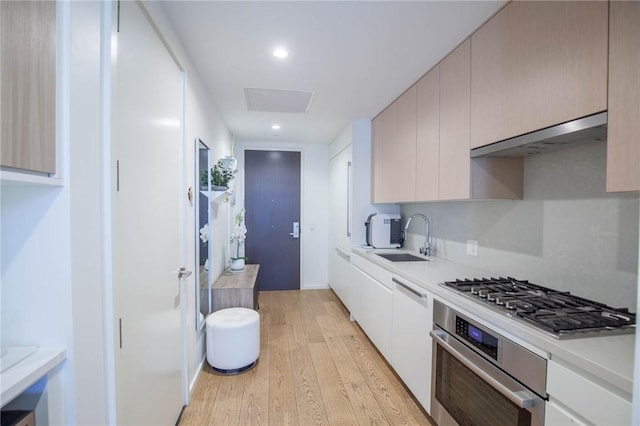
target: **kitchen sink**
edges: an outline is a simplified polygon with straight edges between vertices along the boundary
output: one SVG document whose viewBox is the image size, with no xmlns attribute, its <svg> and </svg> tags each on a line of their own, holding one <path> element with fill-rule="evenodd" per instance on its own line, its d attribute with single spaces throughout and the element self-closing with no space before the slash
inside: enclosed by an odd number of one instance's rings
<svg viewBox="0 0 640 426">
<path fill-rule="evenodd" d="M 384 258 L 393 262 L 400 262 L 421 261 L 428 261 L 428 259 L 421 257 L 416 256 L 408 253 L 381 253 L 376 255 Z"/>
</svg>

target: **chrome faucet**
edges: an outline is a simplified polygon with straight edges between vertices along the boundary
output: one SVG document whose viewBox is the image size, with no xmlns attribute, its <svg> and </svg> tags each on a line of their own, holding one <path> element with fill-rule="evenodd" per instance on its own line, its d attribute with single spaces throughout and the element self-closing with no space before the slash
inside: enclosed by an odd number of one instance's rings
<svg viewBox="0 0 640 426">
<path fill-rule="evenodd" d="M 411 223 L 413 218 L 417 216 L 423 218 L 426 224 L 425 239 L 424 246 L 419 249 L 420 253 L 426 256 L 431 256 L 432 246 L 430 240 L 430 234 L 431 222 L 428 216 L 421 213 L 415 213 L 409 217 L 406 223 L 404 228 L 405 238 L 406 238 L 407 231 Z"/>
</svg>

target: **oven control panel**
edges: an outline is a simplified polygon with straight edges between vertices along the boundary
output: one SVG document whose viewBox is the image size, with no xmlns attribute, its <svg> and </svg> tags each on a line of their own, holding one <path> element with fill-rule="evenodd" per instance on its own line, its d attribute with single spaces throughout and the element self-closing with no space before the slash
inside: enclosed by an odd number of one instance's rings
<svg viewBox="0 0 640 426">
<path fill-rule="evenodd" d="M 499 352 L 500 343 L 499 339 L 482 329 L 470 323 L 466 320 L 456 315 L 456 334 L 474 347 L 481 351 L 496 361 L 500 361 Z"/>
</svg>

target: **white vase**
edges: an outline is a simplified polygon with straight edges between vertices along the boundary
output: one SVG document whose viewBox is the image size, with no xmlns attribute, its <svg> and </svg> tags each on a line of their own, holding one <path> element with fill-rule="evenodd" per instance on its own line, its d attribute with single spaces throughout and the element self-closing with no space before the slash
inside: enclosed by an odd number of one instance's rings
<svg viewBox="0 0 640 426">
<path fill-rule="evenodd" d="M 240 271 L 244 269 L 245 267 L 245 259 L 243 258 L 239 258 L 237 259 L 232 259 L 230 269 L 234 271 Z"/>
</svg>

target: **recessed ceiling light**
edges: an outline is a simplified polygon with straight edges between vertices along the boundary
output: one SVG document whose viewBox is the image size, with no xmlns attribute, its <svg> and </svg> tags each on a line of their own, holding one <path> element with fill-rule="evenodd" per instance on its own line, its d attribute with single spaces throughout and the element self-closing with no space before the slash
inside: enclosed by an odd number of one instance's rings
<svg viewBox="0 0 640 426">
<path fill-rule="evenodd" d="M 272 130 L 280 130 L 280 128 L 281 128 L 279 124 L 275 124 L 273 125 L 272 126 Z"/>
<path fill-rule="evenodd" d="M 287 57 L 288 55 L 288 51 L 282 48 L 277 48 L 273 51 L 273 55 L 277 58 L 282 59 Z"/>
</svg>

